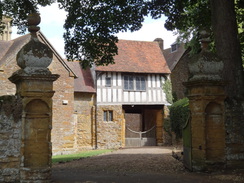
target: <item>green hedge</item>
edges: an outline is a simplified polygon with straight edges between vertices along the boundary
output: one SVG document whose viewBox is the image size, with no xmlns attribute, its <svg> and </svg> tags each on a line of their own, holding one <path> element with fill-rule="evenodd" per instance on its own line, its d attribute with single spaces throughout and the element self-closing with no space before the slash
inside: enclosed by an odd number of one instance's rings
<svg viewBox="0 0 244 183">
<path fill-rule="evenodd" d="M 182 138 L 182 131 L 184 125 L 185 125 L 187 118 L 188 120 L 189 112 L 189 102 L 188 98 L 184 98 L 177 101 L 170 106 L 170 113 L 171 131 L 174 132 L 176 135 L 176 139 L 178 139 Z"/>
</svg>

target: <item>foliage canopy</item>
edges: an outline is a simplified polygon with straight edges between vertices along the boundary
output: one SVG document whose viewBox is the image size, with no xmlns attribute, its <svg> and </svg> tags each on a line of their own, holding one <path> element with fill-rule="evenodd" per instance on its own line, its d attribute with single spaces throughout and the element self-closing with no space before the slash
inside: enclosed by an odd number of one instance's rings
<svg viewBox="0 0 244 183">
<path fill-rule="evenodd" d="M 90 66 L 94 63 L 98 65 L 106 65 L 112 63 L 114 63 L 113 56 L 117 54 L 117 49 L 116 45 L 118 38 L 113 34 L 123 31 L 135 31 L 140 29 L 145 16 L 150 16 L 155 19 L 159 18 L 164 14 L 167 18 L 165 26 L 168 30 L 176 30 L 181 35 L 181 39 L 189 42 L 189 45 L 193 47 L 196 52 L 199 48 L 198 39 L 198 32 L 202 29 L 211 28 L 211 13 L 209 0 L 20 0 L 16 1 L 12 0 L 2 0 L 0 3 L 0 20 L 3 14 L 13 18 L 13 25 L 18 26 L 20 33 L 23 33 L 26 28 L 26 19 L 28 14 L 32 12 L 38 11 L 38 5 L 46 6 L 58 1 L 60 8 L 61 8 L 68 12 L 67 18 L 64 25 L 66 31 L 64 35 L 65 41 L 65 47 L 67 58 L 71 60 L 81 60 L 84 67 Z M 238 24 L 240 26 L 240 30 L 243 30 L 243 15 L 244 4 L 242 0 L 235 0 Z M 240 40 L 244 39 L 243 31 L 240 34 Z"/>
</svg>

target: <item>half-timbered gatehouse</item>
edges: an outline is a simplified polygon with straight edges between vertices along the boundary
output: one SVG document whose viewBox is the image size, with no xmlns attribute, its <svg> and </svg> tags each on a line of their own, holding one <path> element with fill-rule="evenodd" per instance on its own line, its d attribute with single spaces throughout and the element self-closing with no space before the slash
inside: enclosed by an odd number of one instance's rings
<svg viewBox="0 0 244 183">
<path fill-rule="evenodd" d="M 96 73 L 96 102 L 97 136 L 97 146 L 100 148 L 111 148 L 125 146 L 159 145 L 163 143 L 162 135 L 163 131 L 163 107 L 169 103 L 166 100 L 165 92 L 163 91 L 162 86 L 168 78 L 170 71 L 161 50 L 158 42 L 135 41 L 119 40 L 118 45 L 118 55 L 115 56 L 115 64 L 107 66 L 100 66 L 95 69 Z"/>
</svg>

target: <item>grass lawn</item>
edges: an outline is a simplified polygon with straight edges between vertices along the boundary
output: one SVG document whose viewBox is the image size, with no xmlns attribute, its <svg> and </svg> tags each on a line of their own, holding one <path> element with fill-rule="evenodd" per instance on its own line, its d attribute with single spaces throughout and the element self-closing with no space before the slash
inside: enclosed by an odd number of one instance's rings
<svg viewBox="0 0 244 183">
<path fill-rule="evenodd" d="M 94 156 L 105 153 L 113 151 L 114 150 L 104 149 L 106 150 L 102 149 L 104 150 L 95 150 L 83 151 L 79 153 L 75 154 L 64 155 L 60 155 L 52 156 L 52 163 L 62 162 L 66 162 L 71 161 L 75 159 L 77 159 L 89 157 Z"/>
</svg>

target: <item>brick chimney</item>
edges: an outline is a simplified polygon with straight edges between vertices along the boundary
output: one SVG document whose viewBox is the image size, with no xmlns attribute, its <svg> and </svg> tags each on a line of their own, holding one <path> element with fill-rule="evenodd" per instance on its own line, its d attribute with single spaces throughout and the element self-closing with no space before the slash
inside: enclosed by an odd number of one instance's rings
<svg viewBox="0 0 244 183">
<path fill-rule="evenodd" d="M 0 34 L 0 40 L 6 41 L 10 41 L 11 39 L 12 30 L 11 23 L 11 18 L 8 18 L 3 16 L 3 18 L 2 23 L 5 27 L 3 31 L 3 34 Z"/>
<path fill-rule="evenodd" d="M 153 41 L 158 42 L 160 48 L 163 53 L 164 47 L 164 40 L 161 38 L 157 38 Z"/>
</svg>

